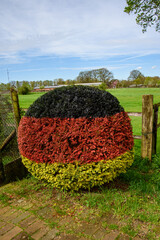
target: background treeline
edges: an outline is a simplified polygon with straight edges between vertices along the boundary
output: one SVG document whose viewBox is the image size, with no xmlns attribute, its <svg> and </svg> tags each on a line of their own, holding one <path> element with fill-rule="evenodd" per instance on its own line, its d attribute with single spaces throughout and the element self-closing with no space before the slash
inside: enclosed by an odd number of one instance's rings
<svg viewBox="0 0 160 240">
<path fill-rule="evenodd" d="M 139 70 L 132 70 L 127 80 L 121 80 L 115 79 L 112 72 L 111 72 L 106 68 L 99 68 L 101 69 L 97 69 L 88 71 L 83 71 L 79 73 L 79 74 L 74 80 L 70 79 L 64 80 L 63 78 L 59 78 L 52 80 L 47 80 L 41 81 L 43 80 L 31 81 L 15 81 L 10 83 L 15 86 L 18 90 L 19 94 L 28 94 L 29 92 L 34 90 L 34 88 L 38 88 L 43 89 L 48 86 L 67 85 L 72 85 L 80 83 L 94 83 L 99 82 L 103 83 L 99 86 L 100 89 L 115 88 L 139 87 L 160 87 L 160 77 L 158 76 L 152 77 L 148 76 L 144 76 Z M 7 84 L 1 83 L 0 86 L 0 90 L 6 90 L 10 88 L 10 84 L 8 82 Z"/>
</svg>

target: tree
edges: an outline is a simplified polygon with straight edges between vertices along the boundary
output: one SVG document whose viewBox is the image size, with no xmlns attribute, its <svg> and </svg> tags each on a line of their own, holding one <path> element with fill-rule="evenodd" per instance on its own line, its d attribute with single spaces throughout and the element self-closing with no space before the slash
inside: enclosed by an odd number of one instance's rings
<svg viewBox="0 0 160 240">
<path fill-rule="evenodd" d="M 18 93 L 18 94 L 23 95 L 27 95 L 30 91 L 31 90 L 27 87 L 29 86 L 23 85 L 20 87 L 19 86 Z"/>
<path fill-rule="evenodd" d="M 34 89 L 35 86 L 36 88 L 36 82 L 34 81 L 30 81 L 30 85 L 32 90 Z"/>
<path fill-rule="evenodd" d="M 101 90 L 106 90 L 107 89 L 107 85 L 103 82 L 97 87 Z"/>
<path fill-rule="evenodd" d="M 110 71 L 105 68 L 100 68 L 102 69 L 98 69 L 98 74 L 97 78 L 98 80 L 103 82 L 106 83 L 107 87 L 108 86 L 110 81 L 113 79 L 113 75 Z"/>
<path fill-rule="evenodd" d="M 136 21 L 142 28 L 142 32 L 145 32 L 147 29 L 147 27 L 152 27 L 150 26 L 155 25 L 155 27 L 156 31 L 160 32 L 160 0 L 127 0 L 127 5 L 123 11 L 129 14 L 133 12 L 133 13 L 137 15 L 136 17 Z"/>
<path fill-rule="evenodd" d="M 85 72 L 80 72 L 77 78 L 76 79 L 77 83 L 86 83 L 93 82 L 92 75 L 92 71 L 83 71 Z"/>
<path fill-rule="evenodd" d="M 131 82 L 126 80 L 123 80 L 119 81 L 119 82 L 117 87 L 120 88 L 126 88 L 130 86 L 131 84 Z"/>
<path fill-rule="evenodd" d="M 0 85 L 0 91 L 8 90 L 7 89 L 7 88 L 6 84 L 2 83 Z"/>
<path fill-rule="evenodd" d="M 54 79 L 53 83 L 54 81 L 54 85 L 61 85 L 65 84 L 65 82 L 63 78 L 56 78 L 58 79 Z"/>
<path fill-rule="evenodd" d="M 67 79 L 65 82 L 67 85 L 72 85 L 76 83 L 76 80 Z"/>
<path fill-rule="evenodd" d="M 79 83 L 86 83 L 99 82 L 103 82 L 108 86 L 109 86 L 109 82 L 113 79 L 113 75 L 112 72 L 111 72 L 106 68 L 100 68 L 102 69 L 97 69 L 89 71 L 80 72 L 79 75 L 76 80 Z"/>
<path fill-rule="evenodd" d="M 145 79 L 144 85 L 145 83 L 145 85 L 155 87 L 160 84 L 160 77 L 157 76 L 153 77 L 147 76 Z"/>
<path fill-rule="evenodd" d="M 138 78 L 133 81 L 133 83 L 137 85 L 142 84 L 144 84 L 145 80 L 145 77 L 143 75 L 139 75 Z"/>
<path fill-rule="evenodd" d="M 30 91 L 31 87 L 29 82 L 27 81 L 23 81 L 19 83 L 18 84 L 17 86 L 18 90 L 18 94 L 23 95 L 27 95 Z"/>
<path fill-rule="evenodd" d="M 138 70 L 132 70 L 130 73 L 129 77 L 128 78 L 129 81 L 133 81 L 140 77 L 140 76 L 143 77 L 143 74 Z"/>
</svg>

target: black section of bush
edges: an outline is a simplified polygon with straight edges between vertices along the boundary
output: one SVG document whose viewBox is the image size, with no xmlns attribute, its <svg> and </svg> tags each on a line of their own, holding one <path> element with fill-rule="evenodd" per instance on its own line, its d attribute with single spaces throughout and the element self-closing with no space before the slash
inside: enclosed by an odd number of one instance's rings
<svg viewBox="0 0 160 240">
<path fill-rule="evenodd" d="M 125 110 L 120 106 L 118 99 L 108 92 L 103 91 L 93 87 L 83 86 L 69 86 L 65 87 L 58 88 L 45 94 L 39 98 L 31 105 L 26 114 L 28 116 L 38 118 L 47 117 L 51 118 L 55 117 L 66 118 L 93 117 L 93 118 L 97 117 L 101 117 L 110 116 Z"/>
</svg>

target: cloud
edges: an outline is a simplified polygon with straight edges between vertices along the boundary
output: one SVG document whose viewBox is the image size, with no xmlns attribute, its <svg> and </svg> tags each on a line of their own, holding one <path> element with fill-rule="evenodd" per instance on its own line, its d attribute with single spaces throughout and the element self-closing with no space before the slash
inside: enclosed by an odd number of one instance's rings
<svg viewBox="0 0 160 240">
<path fill-rule="evenodd" d="M 75 70 L 84 71 L 98 69 L 103 68 L 107 68 L 108 70 L 112 70 L 125 68 L 129 66 L 133 66 L 133 64 L 124 64 L 122 65 L 114 65 L 116 66 L 110 65 L 105 65 L 107 66 L 103 65 L 95 66 L 79 67 L 61 67 L 58 69 L 63 70 Z"/>
<path fill-rule="evenodd" d="M 49 70 L 53 68 L 29 68 L 31 69 L 27 69 L 15 70 L 11 70 L 11 72 L 27 72 L 40 71 Z"/>
<path fill-rule="evenodd" d="M 149 53 L 160 53 L 159 42 L 159 34 L 151 30 L 144 34 L 142 34 L 141 28 L 135 24 L 135 16 L 130 16 L 123 12 L 125 4 L 125 0 L 121 1 L 117 0 L 92 0 L 92 5 L 90 0 L 62 0 L 58 1 L 46 0 L 29 0 L 25 1 L 17 0 L 1 0 L 0 17 L 0 56 L 5 59 L 5 62 L 12 63 L 17 63 L 25 61 L 27 57 L 46 56 L 75 57 L 80 57 L 85 59 L 102 58 L 109 58 L 113 56 L 128 55 L 146 55 Z"/>
<path fill-rule="evenodd" d="M 104 68 L 106 68 L 111 71 L 117 69 L 121 69 L 131 66 L 133 66 L 133 64 L 121 64 L 117 65 L 102 65 L 96 66 L 74 67 L 50 67 L 42 68 L 44 67 L 40 68 L 28 68 L 17 70 L 13 69 L 9 71 L 13 73 L 26 72 L 32 72 L 39 71 L 56 70 L 69 70 L 73 71 L 71 70 L 85 71 L 97 69 Z M 7 69 L 2 69 L 5 70 Z"/>
<path fill-rule="evenodd" d="M 153 69 L 157 68 L 157 65 L 153 65 L 155 66 L 152 66 L 152 70 Z"/>
<path fill-rule="evenodd" d="M 136 70 L 141 70 L 143 68 L 140 66 L 136 68 L 138 69 Z"/>
</svg>

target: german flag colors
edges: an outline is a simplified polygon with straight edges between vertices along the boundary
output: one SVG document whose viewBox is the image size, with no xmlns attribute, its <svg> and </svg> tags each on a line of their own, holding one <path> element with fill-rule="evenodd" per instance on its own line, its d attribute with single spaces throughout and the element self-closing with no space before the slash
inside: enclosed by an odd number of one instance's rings
<svg viewBox="0 0 160 240">
<path fill-rule="evenodd" d="M 75 86 L 65 87 L 56 89 L 45 94 L 34 102 L 30 107 L 25 115 L 20 122 L 18 134 L 19 149 L 22 156 L 23 162 L 28 169 L 33 175 L 50 183 L 57 188 L 68 190 L 79 190 L 79 188 L 89 188 L 109 182 L 131 165 L 133 161 L 133 140 L 132 129 L 129 117 L 114 96 L 107 92 L 91 87 Z"/>
</svg>

